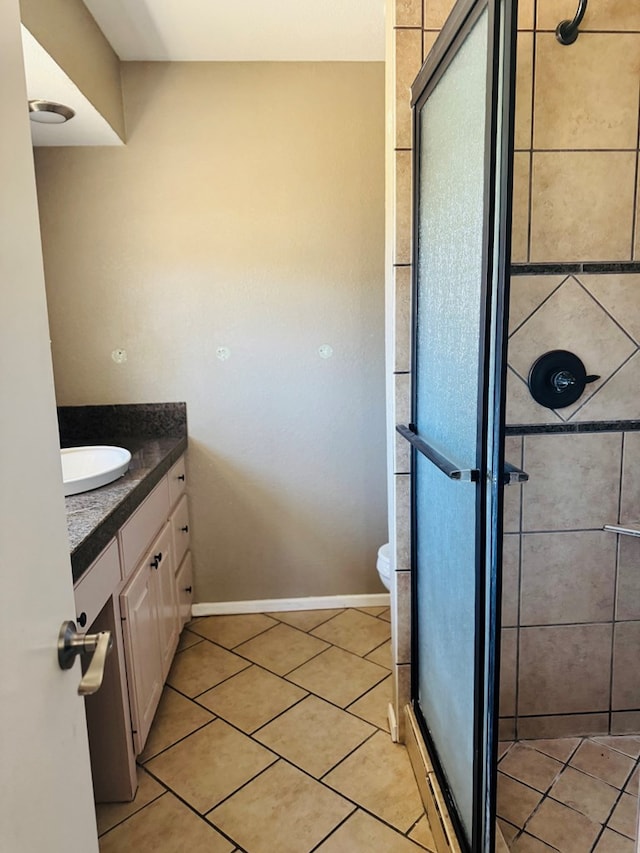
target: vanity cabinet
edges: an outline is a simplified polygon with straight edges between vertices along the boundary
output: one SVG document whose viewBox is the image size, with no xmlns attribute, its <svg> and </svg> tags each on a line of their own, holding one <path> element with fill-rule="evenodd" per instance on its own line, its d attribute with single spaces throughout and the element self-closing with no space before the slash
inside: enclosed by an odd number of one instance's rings
<svg viewBox="0 0 640 853">
<path fill-rule="evenodd" d="M 113 674 L 86 703 L 96 802 L 131 800 L 135 793 L 135 757 L 143 750 L 177 646 L 180 632 L 191 615 L 192 581 L 185 461 L 182 456 L 153 489 L 75 586 L 77 619 L 85 623 L 78 628 L 86 632 L 100 624 L 108 625 L 114 635 L 114 648 L 108 659 Z M 120 721 L 114 729 L 113 719 Z"/>
<path fill-rule="evenodd" d="M 133 736 L 136 754 L 142 752 L 175 652 L 182 623 L 179 612 L 176 570 L 184 558 L 189 542 L 181 528 L 189 528 L 185 490 L 186 482 L 184 458 L 180 458 L 123 527 L 120 536 L 125 567 L 146 548 L 142 557 L 134 568 L 120 597 L 127 670 L 130 675 L 129 691 Z M 149 546 L 149 538 L 155 535 Z"/>
<path fill-rule="evenodd" d="M 142 751 L 151 725 L 178 640 L 178 624 L 174 564 L 171 543 L 171 530 L 167 521 L 164 528 L 146 553 L 120 597 L 125 652 L 129 679 L 129 695 L 133 736 L 136 754 Z"/>
</svg>

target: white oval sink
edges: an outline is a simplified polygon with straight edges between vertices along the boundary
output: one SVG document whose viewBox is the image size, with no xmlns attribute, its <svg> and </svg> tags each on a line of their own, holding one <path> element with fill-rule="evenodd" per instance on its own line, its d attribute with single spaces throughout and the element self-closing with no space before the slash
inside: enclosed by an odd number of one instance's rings
<svg viewBox="0 0 640 853">
<path fill-rule="evenodd" d="M 128 469 L 132 454 L 124 448 L 113 446 L 88 446 L 61 449 L 61 457 L 63 477 L 64 497 L 80 493 L 107 485 L 125 474 Z"/>
</svg>

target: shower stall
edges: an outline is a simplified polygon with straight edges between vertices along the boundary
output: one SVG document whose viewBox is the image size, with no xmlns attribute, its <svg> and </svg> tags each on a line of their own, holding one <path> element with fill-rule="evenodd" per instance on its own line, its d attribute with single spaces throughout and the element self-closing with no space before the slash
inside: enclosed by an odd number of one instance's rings
<svg viewBox="0 0 640 853">
<path fill-rule="evenodd" d="M 418 13 L 415 3 L 396 2 L 392 17 L 395 73 L 393 290 L 391 296 L 395 336 L 393 428 L 399 427 L 392 464 L 393 492 L 395 711 L 412 757 L 435 834 L 452 849 L 487 851 L 503 840 L 515 850 L 634 850 L 640 747 L 640 293 L 640 238 L 637 206 L 640 85 L 640 3 L 575 0 L 459 1 L 425 0 Z M 411 246 L 406 238 L 408 174 L 412 174 L 413 218 Z M 413 61 L 412 136 L 403 90 Z M 423 65 L 417 77 L 418 34 Z"/>
</svg>

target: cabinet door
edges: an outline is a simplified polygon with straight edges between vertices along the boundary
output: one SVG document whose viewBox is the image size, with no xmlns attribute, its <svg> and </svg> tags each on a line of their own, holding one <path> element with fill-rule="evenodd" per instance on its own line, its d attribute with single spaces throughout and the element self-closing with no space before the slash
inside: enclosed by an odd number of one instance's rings
<svg viewBox="0 0 640 853">
<path fill-rule="evenodd" d="M 180 630 L 190 620 L 191 616 L 193 578 L 191 554 L 187 553 L 180 567 L 176 576 L 176 585 L 180 624 Z"/>
<path fill-rule="evenodd" d="M 173 558 L 171 531 L 171 526 L 168 521 L 155 544 L 154 560 L 158 558 L 158 566 L 154 573 L 157 587 L 159 649 L 161 664 L 162 680 L 166 678 L 176 649 L 179 635 L 178 608 L 176 598 L 175 573 L 175 564 Z"/>
<path fill-rule="evenodd" d="M 128 677 L 135 752 L 139 754 L 143 748 L 162 692 L 163 682 L 158 625 L 157 588 L 156 573 L 146 561 L 139 568 L 126 588 L 120 595 L 121 612 L 124 617 L 123 634 Z"/>
<path fill-rule="evenodd" d="M 180 565 L 186 552 L 189 548 L 190 542 L 189 517 L 188 510 L 187 496 L 183 495 L 170 517 L 170 521 L 172 529 L 174 550 L 175 565 L 176 567 Z"/>
<path fill-rule="evenodd" d="M 173 466 L 168 473 L 168 480 L 170 503 L 170 507 L 174 506 L 186 489 L 186 462 L 184 454 Z"/>
</svg>

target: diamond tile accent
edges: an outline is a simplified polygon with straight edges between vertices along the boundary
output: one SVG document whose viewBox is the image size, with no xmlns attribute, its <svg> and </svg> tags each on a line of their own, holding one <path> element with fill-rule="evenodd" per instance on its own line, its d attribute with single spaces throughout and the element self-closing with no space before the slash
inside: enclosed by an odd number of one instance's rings
<svg viewBox="0 0 640 853">
<path fill-rule="evenodd" d="M 640 305 L 638 299 L 640 284 L 640 275 L 627 273 L 619 275 L 581 275 L 579 280 L 636 342 L 640 344 Z"/>
<path fill-rule="evenodd" d="M 545 351 L 561 348 L 575 353 L 584 361 L 587 372 L 597 373 L 602 377 L 589 386 L 577 404 L 557 411 L 565 421 L 595 393 L 612 374 L 636 349 L 635 345 L 579 283 L 574 277 L 569 277 L 510 338 L 509 349 L 509 364 L 525 379 L 534 361 Z M 562 329 L 562 347 L 559 346 L 559 333 Z"/>
</svg>

